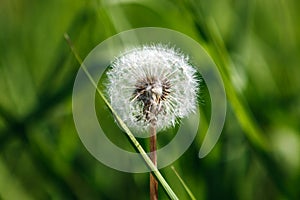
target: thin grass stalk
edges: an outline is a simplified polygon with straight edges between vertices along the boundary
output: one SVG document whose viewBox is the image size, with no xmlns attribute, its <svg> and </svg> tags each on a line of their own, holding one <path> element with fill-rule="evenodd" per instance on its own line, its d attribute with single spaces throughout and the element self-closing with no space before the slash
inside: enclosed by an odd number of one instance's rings
<svg viewBox="0 0 300 200">
<path fill-rule="evenodd" d="M 146 152 L 145 151 L 134 136 L 133 134 L 126 125 L 121 119 L 116 112 L 112 107 L 104 95 L 98 88 L 96 83 L 88 71 L 86 67 L 83 63 L 82 60 L 76 50 L 68 34 L 66 33 L 63 35 L 76 59 L 81 66 L 83 70 L 93 85 L 95 87 L 98 94 L 103 100 L 112 113 L 115 117 L 116 120 L 123 129 L 140 154 L 143 159 L 149 168 L 163 187 L 169 198 L 173 200 L 178 200 L 178 198 L 174 192 L 168 184 L 157 168 L 153 163 Z"/>
<path fill-rule="evenodd" d="M 196 200 L 195 196 L 193 194 L 187 185 L 181 177 L 176 170 L 174 166 L 171 166 L 171 168 L 174 172 L 177 177 L 184 188 L 188 194 L 191 199 L 192 200 Z"/>
</svg>

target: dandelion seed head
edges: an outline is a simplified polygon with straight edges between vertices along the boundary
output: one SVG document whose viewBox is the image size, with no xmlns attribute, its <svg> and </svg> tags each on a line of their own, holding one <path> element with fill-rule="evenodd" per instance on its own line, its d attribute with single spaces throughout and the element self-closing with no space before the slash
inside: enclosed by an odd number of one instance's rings
<svg viewBox="0 0 300 200">
<path fill-rule="evenodd" d="M 198 81 L 196 77 L 196 71 L 189 63 L 189 58 L 177 50 L 164 45 L 141 46 L 125 52 L 116 58 L 111 64 L 111 68 L 107 73 L 108 78 L 107 93 L 112 106 L 127 126 L 135 131 L 142 132 L 147 132 L 151 122 L 155 121 L 157 129 L 157 131 L 173 126 L 178 122 L 178 119 L 183 118 L 197 109 L 197 101 Z"/>
</svg>

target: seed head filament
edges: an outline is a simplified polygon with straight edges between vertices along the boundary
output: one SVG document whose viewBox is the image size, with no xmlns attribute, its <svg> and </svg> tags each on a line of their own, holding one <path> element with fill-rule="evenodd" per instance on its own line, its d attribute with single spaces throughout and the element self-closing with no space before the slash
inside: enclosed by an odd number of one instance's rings
<svg viewBox="0 0 300 200">
<path fill-rule="evenodd" d="M 152 124 L 156 124 L 158 114 L 163 111 L 163 101 L 165 101 L 167 97 L 170 92 L 170 87 L 171 87 L 170 83 L 167 79 L 153 76 L 147 76 L 143 78 L 138 80 L 135 85 L 135 89 L 132 96 L 132 102 L 134 101 L 141 102 L 143 106 L 143 111 L 140 115 L 136 116 L 137 120 L 144 120 Z"/>
<path fill-rule="evenodd" d="M 190 63 L 189 57 L 185 55 L 178 49 L 160 44 L 146 45 L 127 50 L 122 53 L 111 64 L 111 68 L 107 73 L 108 80 L 107 89 L 107 93 L 111 104 L 124 122 L 139 137 L 145 137 L 154 124 L 157 132 L 171 127 L 174 127 L 176 123 L 180 123 L 180 119 L 186 117 L 191 113 L 196 111 L 197 105 L 198 81 L 196 77 L 196 69 Z"/>
</svg>

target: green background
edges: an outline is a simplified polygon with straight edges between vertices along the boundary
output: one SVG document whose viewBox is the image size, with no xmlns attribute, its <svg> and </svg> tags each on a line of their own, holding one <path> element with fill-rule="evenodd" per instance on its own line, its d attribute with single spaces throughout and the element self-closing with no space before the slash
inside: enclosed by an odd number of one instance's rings
<svg viewBox="0 0 300 200">
<path fill-rule="evenodd" d="M 151 26 L 168 28 L 179 31 L 191 37 L 204 46 L 216 63 L 224 81 L 228 102 L 227 116 L 224 129 L 218 143 L 207 157 L 199 159 L 198 154 L 208 122 L 203 123 L 195 140 L 186 153 L 173 164 L 197 199 L 300 199 L 300 94 L 300 50 L 299 1 L 285 0 L 198 0 L 171 1 L 147 0 L 90 0 L 84 1 L 72 0 L 0 0 L 0 199 L 149 199 L 149 173 L 131 174 L 117 171 L 103 165 L 90 155 L 81 142 L 76 132 L 72 116 L 72 89 L 76 73 L 80 65 L 76 60 L 64 38 L 64 32 L 68 33 L 80 57 L 84 58 L 100 42 L 115 34 L 128 29 Z M 169 166 L 160 171 L 181 200 L 190 198 Z M 107 133 L 111 140 L 126 149 L 133 149 L 127 138 L 121 134 Z M 199 105 L 205 114 L 209 112 L 209 94 L 205 95 L 205 87 L 203 87 L 203 101 Z M 164 136 L 158 146 L 162 146 L 173 136 Z M 160 199 L 169 199 L 160 186 L 159 191 Z M 113 117 L 107 119 L 108 123 L 114 124 Z M 146 150 L 147 142 L 142 142 Z"/>
</svg>

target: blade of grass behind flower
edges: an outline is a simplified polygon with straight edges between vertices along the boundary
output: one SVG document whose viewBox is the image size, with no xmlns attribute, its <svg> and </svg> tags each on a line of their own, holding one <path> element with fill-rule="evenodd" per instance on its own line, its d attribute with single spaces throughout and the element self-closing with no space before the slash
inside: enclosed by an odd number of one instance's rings
<svg viewBox="0 0 300 200">
<path fill-rule="evenodd" d="M 279 162 L 274 154 L 273 150 L 268 142 L 267 138 L 258 125 L 255 120 L 245 102 L 243 99 L 242 95 L 237 92 L 234 88 L 230 80 L 229 75 L 230 61 L 230 57 L 226 50 L 226 48 L 215 21 L 212 18 L 208 20 L 211 22 L 207 25 L 210 35 L 212 41 L 214 45 L 213 50 L 216 60 L 219 56 L 219 67 L 220 71 L 223 70 L 223 78 L 224 82 L 231 104 L 237 115 L 237 120 L 238 119 L 251 146 L 253 147 L 260 159 L 263 164 L 269 172 L 271 176 L 278 188 L 283 194 L 293 200 L 293 194 L 291 194 L 288 185 L 290 182 L 287 175 L 285 171 L 280 167 Z"/>
<path fill-rule="evenodd" d="M 177 177 L 187 193 L 188 193 L 189 197 L 193 200 L 196 200 L 195 196 L 193 194 L 189 188 L 181 177 L 176 170 L 174 166 L 171 166 L 171 168 L 174 172 Z"/>
<path fill-rule="evenodd" d="M 290 183 L 285 171 L 280 167 L 279 162 L 274 155 L 267 138 L 255 121 L 255 120 L 245 102 L 242 95 L 235 90 L 230 78 L 231 59 L 217 25 L 212 17 L 205 17 L 202 12 L 203 8 L 195 6 L 195 2 L 193 0 L 191 4 L 188 8 L 193 16 L 195 23 L 202 28 L 201 32 L 204 32 L 206 37 L 205 46 L 216 63 L 222 77 L 226 89 L 226 93 L 230 103 L 233 108 L 239 122 L 250 145 L 254 149 L 260 160 L 270 174 L 270 176 L 281 192 L 292 199 L 293 194 L 290 193 L 288 184 Z"/>
<path fill-rule="evenodd" d="M 161 184 L 169 197 L 171 199 L 177 200 L 178 198 L 174 192 L 168 184 L 157 168 L 152 162 L 150 158 L 148 156 L 146 152 L 139 143 L 126 125 L 117 114 L 103 94 L 98 88 L 96 83 L 91 76 L 79 55 L 76 51 L 76 50 L 68 34 L 66 33 L 65 32 L 64 36 L 72 52 L 91 82 L 96 89 L 97 92 L 102 99 L 115 117 L 119 124 L 124 130 L 127 135 L 141 155 L 143 159 L 152 172 Z"/>
</svg>

